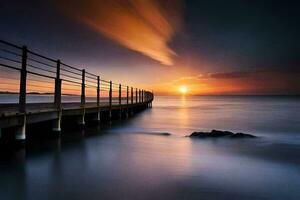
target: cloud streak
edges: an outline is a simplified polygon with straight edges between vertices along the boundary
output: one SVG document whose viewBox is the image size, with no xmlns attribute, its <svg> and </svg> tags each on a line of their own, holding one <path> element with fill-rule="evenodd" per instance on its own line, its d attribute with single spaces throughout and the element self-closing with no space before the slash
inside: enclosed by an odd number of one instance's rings
<svg viewBox="0 0 300 200">
<path fill-rule="evenodd" d="M 176 55 L 174 51 L 169 45 L 170 42 L 180 28 L 182 19 L 182 8 L 180 0 L 167 0 L 163 1 L 153 0 L 116 0 L 112 1 L 102 0 L 89 0 L 85 1 L 81 0 L 63 0 L 57 2 L 60 8 L 64 12 L 79 20 L 93 29 L 121 45 L 127 48 L 143 54 L 165 65 L 173 65 L 173 56 Z"/>
<path fill-rule="evenodd" d="M 255 70 L 241 71 L 221 72 L 202 74 L 191 76 L 180 77 L 171 81 L 154 85 L 155 91 L 161 94 L 178 94 L 178 88 L 182 85 L 189 87 L 189 94 L 194 95 L 300 95 L 300 86 L 299 82 L 300 76 L 300 70 L 296 68 L 291 68 L 281 69 L 277 69 L 267 69 Z"/>
</svg>

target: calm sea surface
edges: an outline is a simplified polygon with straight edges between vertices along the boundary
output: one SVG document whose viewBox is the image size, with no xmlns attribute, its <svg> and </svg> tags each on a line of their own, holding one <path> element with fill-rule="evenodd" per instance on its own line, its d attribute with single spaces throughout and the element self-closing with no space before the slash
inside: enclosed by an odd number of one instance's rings
<svg viewBox="0 0 300 200">
<path fill-rule="evenodd" d="M 210 97 L 156 97 L 153 108 L 145 111 L 128 120 L 113 122 L 111 128 L 103 127 L 88 127 L 83 131 L 63 132 L 61 139 L 51 139 L 31 142 L 25 149 L 13 150 L 1 150 L 0 165 L 0 200 L 17 199 L 43 200 L 50 199 L 63 200 L 70 199 L 74 200 L 79 199 L 97 200 L 102 199 L 198 199 L 296 199 L 300 199 L 300 98 L 280 97 Z M 218 129 L 249 133 L 260 137 L 256 139 L 243 139 L 239 140 L 221 139 L 192 139 L 185 136 L 194 131 L 207 131 L 212 129 Z M 159 133 L 171 133 L 171 136 L 164 136 Z"/>
</svg>

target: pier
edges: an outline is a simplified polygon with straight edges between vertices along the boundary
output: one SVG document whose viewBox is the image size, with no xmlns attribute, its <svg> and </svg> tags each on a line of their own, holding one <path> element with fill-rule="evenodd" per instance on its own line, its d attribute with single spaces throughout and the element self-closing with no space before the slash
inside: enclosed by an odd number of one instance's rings
<svg viewBox="0 0 300 200">
<path fill-rule="evenodd" d="M 1 40 L 0 41 L 0 62 L 1 74 L 0 89 L 3 95 L 11 95 L 17 97 L 16 102 L 0 102 L 0 139 L 2 130 L 9 128 L 13 130 L 10 134 L 14 134 L 16 140 L 21 141 L 26 141 L 26 125 L 31 124 L 48 121 L 52 121 L 53 125 L 53 132 L 60 133 L 64 117 L 72 116 L 76 118 L 79 124 L 85 125 L 88 116 L 95 121 L 101 123 L 103 115 L 110 120 L 113 118 L 127 118 L 139 111 L 151 107 L 154 96 L 153 92 L 119 83 L 116 83 L 109 80 L 102 79 L 101 75 L 88 72 L 86 69 L 82 69 L 66 64 L 60 59 L 53 59 L 28 49 L 27 46 L 20 46 Z"/>
</svg>

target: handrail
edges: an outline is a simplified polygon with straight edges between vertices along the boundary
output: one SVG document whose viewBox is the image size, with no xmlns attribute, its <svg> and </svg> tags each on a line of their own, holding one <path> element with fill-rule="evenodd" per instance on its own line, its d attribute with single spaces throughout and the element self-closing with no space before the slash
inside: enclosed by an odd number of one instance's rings
<svg viewBox="0 0 300 200">
<path fill-rule="evenodd" d="M 14 47 L 20 49 L 22 49 L 22 47 L 16 45 L 6 41 L 0 39 L 0 43 L 6 44 L 6 45 Z"/>
<path fill-rule="evenodd" d="M 80 69 L 64 63 L 57 59 L 53 59 L 28 49 L 26 46 L 19 46 L 3 40 L 0 40 L 0 44 L 5 44 L 0 47 L 1 52 L 12 54 L 8 57 L 0 55 L 0 58 L 4 61 L 0 61 L 0 67 L 9 68 L 20 72 L 20 80 L 19 103 L 21 112 L 26 112 L 26 85 L 33 86 L 32 84 L 27 84 L 27 73 L 38 76 L 55 80 L 55 103 L 59 109 L 61 106 L 61 102 L 62 90 L 68 90 L 68 88 L 62 88 L 62 81 L 71 83 L 68 85 L 75 84 L 81 86 L 81 103 L 83 107 L 85 106 L 86 88 L 93 89 L 97 94 L 97 104 L 98 106 L 101 98 L 101 91 L 108 91 L 110 106 L 111 107 L 111 103 L 115 98 L 119 98 L 119 103 L 121 106 L 121 99 L 126 99 L 127 105 L 128 106 L 130 97 L 132 103 L 135 96 L 135 103 L 150 102 L 153 100 L 153 93 L 142 89 L 134 88 L 128 85 L 114 82 L 102 79 L 96 74 L 88 72 L 84 69 Z M 19 53 L 13 52 L 14 47 Z M 5 49 L 5 45 L 10 47 L 9 49 Z M 33 62 L 26 63 L 31 60 Z M 49 86 L 45 87 L 46 88 L 50 88 Z M 35 85 L 36 88 L 39 85 Z M 21 61 L 15 59 L 17 58 Z M 28 67 L 32 69 L 27 69 Z"/>
</svg>

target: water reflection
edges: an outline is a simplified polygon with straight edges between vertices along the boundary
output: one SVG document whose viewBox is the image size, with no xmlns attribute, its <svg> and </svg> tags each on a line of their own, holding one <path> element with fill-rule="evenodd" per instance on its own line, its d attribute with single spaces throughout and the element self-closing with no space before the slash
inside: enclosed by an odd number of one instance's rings
<svg viewBox="0 0 300 200">
<path fill-rule="evenodd" d="M 295 114 L 298 108 L 293 101 L 276 101 L 265 110 L 263 108 L 269 101 L 232 99 L 226 100 L 212 99 L 206 100 L 202 97 L 196 101 L 187 97 L 176 99 L 162 99 L 152 108 L 127 121 L 113 123 L 110 128 L 91 127 L 75 132 L 64 132 L 61 138 L 35 142 L 21 151 L 16 151 L 5 158 L 1 155 L 0 176 L 0 193 L 1 199 L 93 199 L 223 199 L 300 199 L 300 154 L 300 145 L 294 132 L 300 132 L 299 124 L 293 124 L 283 137 L 293 140 L 293 144 L 286 140 L 273 140 L 275 134 L 270 127 L 270 116 L 278 123 L 284 114 L 285 122 L 290 124 L 296 120 L 288 115 Z M 255 140 L 193 140 L 184 136 L 194 129 L 211 128 L 218 126 L 224 129 L 239 121 L 241 130 L 244 126 L 255 134 L 262 132 L 265 137 Z M 264 128 L 260 129 L 256 128 L 262 117 L 255 117 L 253 107 L 248 104 L 253 101 L 266 115 Z M 174 135 L 168 136 L 159 135 L 160 132 L 169 132 Z M 282 107 L 290 106 L 294 109 L 281 111 Z M 234 114 L 224 114 L 231 110 Z"/>
<path fill-rule="evenodd" d="M 188 112 L 186 108 L 187 106 L 187 102 L 186 98 L 188 98 L 184 95 L 182 95 L 180 99 L 180 107 L 178 113 L 179 116 L 176 118 L 180 119 L 178 120 L 179 124 L 179 127 L 183 129 L 188 127 L 187 126 L 189 121 L 189 117 Z"/>
</svg>

